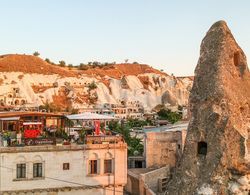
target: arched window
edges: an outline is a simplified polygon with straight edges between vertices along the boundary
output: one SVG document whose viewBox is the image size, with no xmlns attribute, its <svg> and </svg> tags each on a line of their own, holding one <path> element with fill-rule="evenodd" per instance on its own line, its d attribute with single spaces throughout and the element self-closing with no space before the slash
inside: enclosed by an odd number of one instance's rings
<svg viewBox="0 0 250 195">
<path fill-rule="evenodd" d="M 21 101 L 21 105 L 24 105 L 26 101 L 23 99 Z"/>
<path fill-rule="evenodd" d="M 108 151 L 105 155 L 104 164 L 104 174 L 112 174 L 113 172 L 113 161 L 112 157 L 113 157 L 111 153 L 109 152 Z"/>
<path fill-rule="evenodd" d="M 15 168 L 13 169 L 16 169 L 16 174 L 15 179 L 25 179 L 27 176 L 26 162 L 26 158 L 23 156 L 18 156 L 15 160 L 14 164 Z"/>
<path fill-rule="evenodd" d="M 203 141 L 199 142 L 198 143 L 198 148 L 197 149 L 198 155 L 205 155 L 206 157 L 207 153 L 207 143 Z"/>
<path fill-rule="evenodd" d="M 100 172 L 100 159 L 99 161 L 98 156 L 96 153 L 92 153 L 94 154 L 91 154 L 88 162 L 89 164 L 88 169 L 88 173 L 91 174 L 99 174 Z"/>
<path fill-rule="evenodd" d="M 15 100 L 15 105 L 19 105 L 19 100 Z"/>
<path fill-rule="evenodd" d="M 44 163 L 41 156 L 37 155 L 33 158 L 33 178 L 40 178 L 44 177 Z"/>
</svg>

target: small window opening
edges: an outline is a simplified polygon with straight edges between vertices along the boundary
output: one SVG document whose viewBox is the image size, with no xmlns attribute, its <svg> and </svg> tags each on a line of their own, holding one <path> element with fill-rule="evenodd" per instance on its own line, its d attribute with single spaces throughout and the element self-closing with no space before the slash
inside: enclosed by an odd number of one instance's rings
<svg viewBox="0 0 250 195">
<path fill-rule="evenodd" d="M 235 52 L 234 55 L 234 64 L 235 66 L 239 66 L 240 62 L 240 57 L 239 52 Z"/>
<path fill-rule="evenodd" d="M 202 141 L 203 142 L 198 142 L 198 155 L 207 155 L 207 143 Z"/>
<path fill-rule="evenodd" d="M 143 168 L 142 161 L 136 160 L 135 161 L 135 168 Z"/>
<path fill-rule="evenodd" d="M 63 170 L 69 170 L 70 168 L 70 164 L 68 163 L 63 163 Z"/>
</svg>

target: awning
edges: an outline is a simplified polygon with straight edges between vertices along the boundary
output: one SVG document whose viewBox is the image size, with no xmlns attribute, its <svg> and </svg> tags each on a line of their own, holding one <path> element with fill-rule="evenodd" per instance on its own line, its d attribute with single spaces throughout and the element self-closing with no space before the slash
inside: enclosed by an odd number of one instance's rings
<svg viewBox="0 0 250 195">
<path fill-rule="evenodd" d="M 23 125 L 42 125 L 42 122 L 23 122 Z"/>
<path fill-rule="evenodd" d="M 67 118 L 71 120 L 115 120 L 116 118 L 111 116 L 98 114 L 94 113 L 86 112 L 85 113 L 77 114 L 70 115 L 66 115 Z"/>
<path fill-rule="evenodd" d="M 1 121 L 17 121 L 21 118 L 19 117 L 9 117 L 5 118 L 0 118 Z"/>
</svg>

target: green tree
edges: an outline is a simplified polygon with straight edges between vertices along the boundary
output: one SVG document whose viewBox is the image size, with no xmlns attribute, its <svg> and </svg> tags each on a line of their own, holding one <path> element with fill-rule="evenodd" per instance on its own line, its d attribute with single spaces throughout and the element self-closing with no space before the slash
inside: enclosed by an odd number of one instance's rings
<svg viewBox="0 0 250 195">
<path fill-rule="evenodd" d="M 131 137 L 130 132 L 131 127 L 131 123 L 129 124 L 130 123 L 123 124 L 125 123 L 119 123 L 116 121 L 111 121 L 109 124 L 109 129 L 122 135 L 125 141 L 128 145 L 128 154 L 129 156 L 133 156 L 136 152 L 135 151 L 139 152 L 138 153 L 138 155 L 142 155 L 143 153 L 144 146 L 143 146 L 142 142 L 139 138 L 135 137 Z"/>
<path fill-rule="evenodd" d="M 37 51 L 36 51 L 32 54 L 37 57 L 38 56 L 41 54 Z"/>
<path fill-rule="evenodd" d="M 74 67 L 73 66 L 72 64 L 68 64 L 69 71 L 70 70 Z"/>
<path fill-rule="evenodd" d="M 77 67 L 81 70 L 87 70 L 88 69 L 88 65 L 83 64 L 85 63 L 80 63 L 79 67 Z"/>
<path fill-rule="evenodd" d="M 88 85 L 89 90 L 93 90 L 97 88 L 97 86 L 95 82 L 94 81 Z"/>
<path fill-rule="evenodd" d="M 136 127 L 142 127 L 147 125 L 149 123 L 147 121 L 143 120 L 129 118 L 127 121 L 127 123 L 131 128 Z"/>
<path fill-rule="evenodd" d="M 50 59 L 46 58 L 45 60 L 47 63 L 51 63 Z"/>
<path fill-rule="evenodd" d="M 158 114 L 158 115 L 160 119 L 168 120 L 169 122 L 173 124 L 180 120 L 182 117 L 182 115 L 180 113 L 176 112 L 172 112 L 171 110 L 167 109 L 162 109 L 156 113 Z"/>
<path fill-rule="evenodd" d="M 66 62 L 62 60 L 63 61 L 59 61 L 59 66 L 64 67 L 66 66 Z"/>
</svg>

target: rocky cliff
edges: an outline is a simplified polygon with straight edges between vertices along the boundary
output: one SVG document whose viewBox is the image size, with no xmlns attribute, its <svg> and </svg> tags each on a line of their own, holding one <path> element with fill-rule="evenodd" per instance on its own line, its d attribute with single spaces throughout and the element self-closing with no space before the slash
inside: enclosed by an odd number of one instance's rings
<svg viewBox="0 0 250 195">
<path fill-rule="evenodd" d="M 195 72 L 195 76 L 190 98 L 191 120 L 189 124 L 185 146 L 182 158 L 178 165 L 172 180 L 170 181 L 167 192 L 169 194 L 191 195 L 192 194 L 243 194 L 248 195 L 250 191 L 250 123 L 250 75 L 247 64 L 245 54 L 236 42 L 227 25 L 224 21 L 214 23 L 207 33 L 201 44 L 200 57 Z"/>
<path fill-rule="evenodd" d="M 159 104 L 163 103 L 171 105 L 187 105 L 189 94 L 193 81 L 193 77 L 176 77 L 168 75 L 147 65 L 137 64 L 111 64 L 101 67 L 88 67 L 88 69 L 80 70 L 76 68 L 62 67 L 49 63 L 36 56 L 11 54 L 12 55 L 4 55 L 0 57 L 0 97 L 1 105 L 11 107 L 36 106 L 44 104 L 47 102 L 52 102 L 61 108 L 66 109 L 67 107 L 82 108 L 92 106 L 97 104 L 110 103 L 116 104 L 123 100 L 130 101 L 139 101 L 148 110 Z"/>
</svg>

